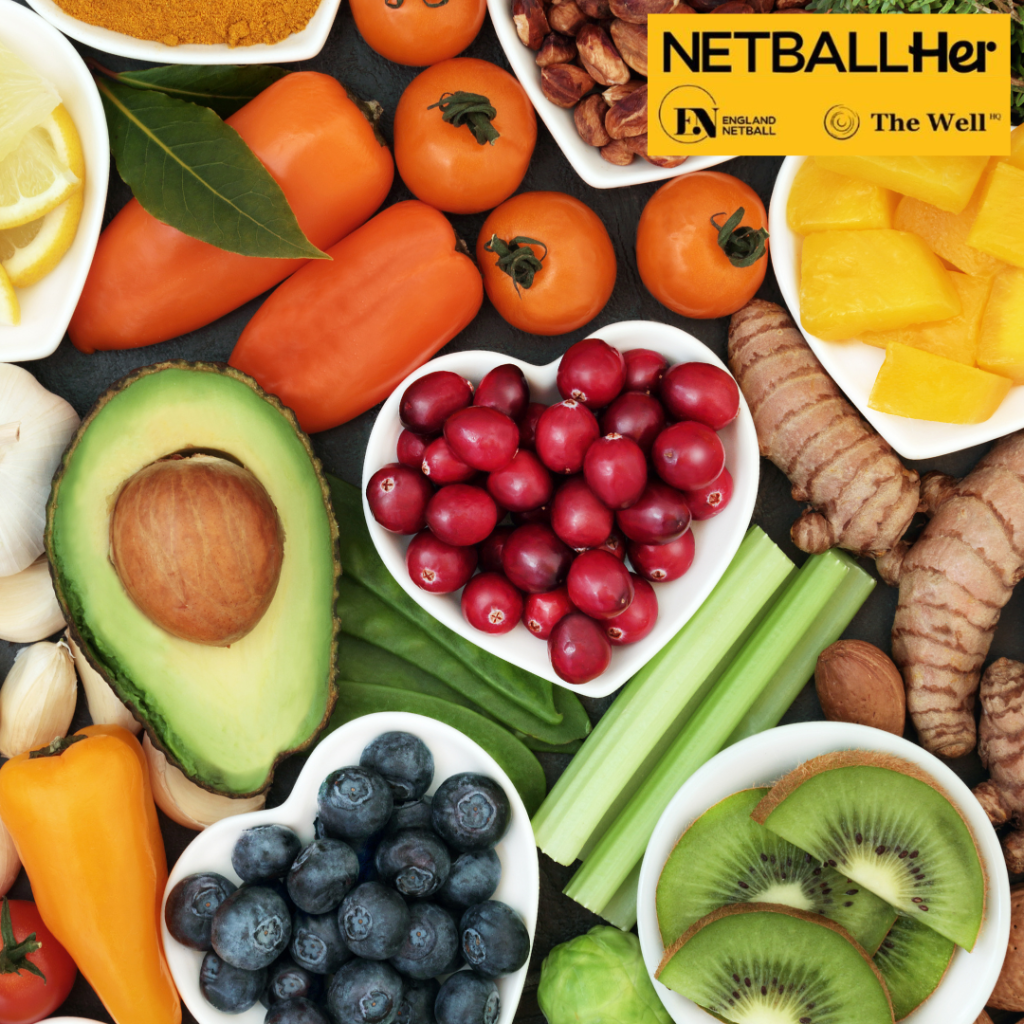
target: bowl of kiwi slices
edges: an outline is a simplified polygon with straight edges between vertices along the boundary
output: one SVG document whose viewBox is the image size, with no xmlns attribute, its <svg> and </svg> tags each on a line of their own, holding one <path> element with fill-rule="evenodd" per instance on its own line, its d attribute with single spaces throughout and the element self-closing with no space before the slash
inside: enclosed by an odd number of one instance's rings
<svg viewBox="0 0 1024 1024">
<path fill-rule="evenodd" d="M 921 747 L 889 733 L 860 725 L 814 721 L 772 729 L 725 749 L 685 782 L 660 818 L 643 861 L 638 888 L 638 930 L 645 963 L 667 1012 L 677 1024 L 704 1024 L 710 1014 L 726 1021 L 769 1019 L 784 1024 L 974 1024 L 996 982 L 1007 947 L 1010 924 L 1009 881 L 998 839 L 978 801 L 951 769 Z"/>
</svg>

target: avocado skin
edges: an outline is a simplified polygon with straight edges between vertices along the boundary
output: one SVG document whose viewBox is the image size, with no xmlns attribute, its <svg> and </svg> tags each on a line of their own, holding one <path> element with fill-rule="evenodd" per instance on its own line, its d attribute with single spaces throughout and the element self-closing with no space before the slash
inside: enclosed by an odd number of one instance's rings
<svg viewBox="0 0 1024 1024">
<path fill-rule="evenodd" d="M 334 610 L 338 594 L 337 581 L 342 572 L 339 542 L 339 531 L 321 462 L 314 453 L 309 437 L 301 429 L 292 411 L 275 396 L 266 392 L 248 375 L 224 363 L 178 360 L 170 360 L 138 368 L 112 384 L 83 419 L 64 452 L 54 475 L 47 504 L 44 542 L 55 594 L 71 635 L 88 661 L 142 724 L 151 741 L 189 780 L 207 791 L 239 798 L 255 796 L 269 789 L 278 765 L 290 755 L 309 749 L 327 726 L 337 700 L 338 642 L 340 620 Z M 146 710 L 98 655 L 91 642 L 91 635 L 82 629 L 75 602 L 70 601 L 54 553 L 54 521 L 61 485 L 70 462 L 93 421 L 112 399 L 143 378 L 170 369 L 225 376 L 245 385 L 256 395 L 275 409 L 288 423 L 309 459 L 318 483 L 329 528 L 333 566 L 332 623 L 325 709 L 320 721 L 305 740 L 278 753 L 269 767 L 264 781 L 252 791 L 244 792 L 218 787 L 184 765 L 166 745 Z"/>
</svg>

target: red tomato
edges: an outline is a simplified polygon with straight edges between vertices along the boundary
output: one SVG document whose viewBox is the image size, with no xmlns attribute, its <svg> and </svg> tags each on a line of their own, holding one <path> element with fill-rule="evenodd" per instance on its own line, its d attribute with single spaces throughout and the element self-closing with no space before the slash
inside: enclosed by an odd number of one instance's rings
<svg viewBox="0 0 1024 1024">
<path fill-rule="evenodd" d="M 34 902 L 19 900 L 8 901 L 5 896 L 0 920 L 3 948 L 0 958 L 0 1024 L 33 1024 L 50 1016 L 67 998 L 77 974 L 76 965 L 65 949 L 45 926 Z M 18 948 L 33 932 L 36 940 L 28 946 L 29 952 Z M 26 960 L 42 973 L 42 978 L 24 967 Z"/>
<path fill-rule="evenodd" d="M 486 9 L 486 0 L 352 0 L 351 9 L 359 31 L 370 48 L 390 60 L 403 65 L 418 67 L 431 65 L 455 56 L 465 50 L 475 38 L 482 25 Z"/>
</svg>

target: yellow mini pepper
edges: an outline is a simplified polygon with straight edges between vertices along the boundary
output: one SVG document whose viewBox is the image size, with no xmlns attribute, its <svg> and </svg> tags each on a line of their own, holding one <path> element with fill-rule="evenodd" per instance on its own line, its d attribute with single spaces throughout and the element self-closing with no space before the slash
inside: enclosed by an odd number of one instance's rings
<svg viewBox="0 0 1024 1024">
<path fill-rule="evenodd" d="M 167 876 L 166 856 L 153 801 L 144 753 L 134 735 L 116 725 L 89 726 L 42 749 L 19 755 L 0 767 L 0 816 L 10 833 L 31 882 L 34 899 L 45 924 L 68 951 L 117 1024 L 181 1024 L 181 1005 L 161 946 L 160 909 Z"/>
</svg>

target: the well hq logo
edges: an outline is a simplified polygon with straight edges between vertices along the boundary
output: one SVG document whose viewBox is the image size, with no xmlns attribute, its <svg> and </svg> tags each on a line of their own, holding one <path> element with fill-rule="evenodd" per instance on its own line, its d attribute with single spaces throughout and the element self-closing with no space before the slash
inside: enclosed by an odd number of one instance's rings
<svg viewBox="0 0 1024 1024">
<path fill-rule="evenodd" d="M 659 121 L 666 134 L 682 143 L 696 143 L 716 138 L 718 134 L 718 108 L 714 97 L 704 88 L 693 85 L 681 85 L 673 88 L 663 97 L 659 110 Z"/>
</svg>

